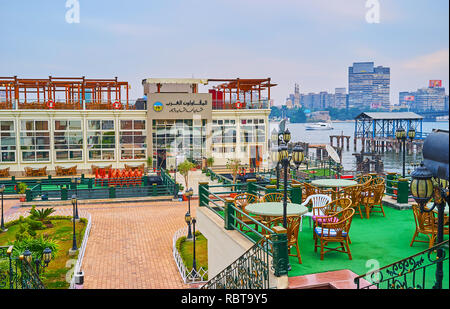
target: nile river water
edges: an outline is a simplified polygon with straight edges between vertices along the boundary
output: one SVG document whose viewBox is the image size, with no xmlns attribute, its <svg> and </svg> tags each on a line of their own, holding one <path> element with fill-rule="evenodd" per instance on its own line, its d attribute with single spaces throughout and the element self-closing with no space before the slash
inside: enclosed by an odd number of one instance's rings
<svg viewBox="0 0 450 309">
<path fill-rule="evenodd" d="M 354 122 L 338 122 L 333 124 L 333 130 L 324 131 L 316 130 L 312 131 L 304 129 L 306 124 L 301 123 L 297 124 L 287 124 L 287 127 L 291 133 L 292 138 L 292 142 L 305 142 L 313 144 L 330 144 L 330 135 L 338 135 L 351 136 L 350 143 L 350 150 L 346 152 L 346 143 L 342 157 L 343 165 L 345 170 L 356 170 L 356 158 L 352 155 L 354 153 L 354 145 L 353 141 L 355 126 Z M 382 154 L 382 158 L 384 165 L 385 172 L 393 172 L 402 173 L 402 153 L 396 153 L 392 151 Z M 449 122 L 423 122 L 423 131 L 426 133 L 431 133 L 433 129 L 442 129 L 449 130 Z M 421 153 L 418 154 L 406 155 L 406 170 L 414 170 L 414 167 L 410 167 L 412 163 L 419 163 L 422 159 Z M 269 136 L 274 128 L 278 128 L 278 123 L 272 122 L 271 121 L 270 126 Z M 357 153 L 361 151 L 361 142 L 358 141 Z M 334 140 L 334 144 L 336 147 L 336 140 Z"/>
</svg>

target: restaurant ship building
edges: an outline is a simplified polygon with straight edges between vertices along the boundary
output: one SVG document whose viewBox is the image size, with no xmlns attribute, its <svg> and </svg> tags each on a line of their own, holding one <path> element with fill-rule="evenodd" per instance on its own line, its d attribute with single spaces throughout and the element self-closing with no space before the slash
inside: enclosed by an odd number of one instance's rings
<svg viewBox="0 0 450 309">
<path fill-rule="evenodd" d="M 127 165 L 139 165 L 147 162 L 147 158 L 152 156 L 154 168 L 173 168 L 177 159 L 191 159 L 199 162 L 210 157 L 214 158 L 215 165 L 224 166 L 229 158 L 239 158 L 243 164 L 255 167 L 267 166 L 267 145 L 270 90 L 274 85 L 270 79 L 163 79 L 151 78 L 143 80 L 144 98 L 134 101 L 129 99 L 129 83 L 116 79 L 98 79 L 55 77 L 40 79 L 22 79 L 15 77 L 0 77 L 0 169 L 9 168 L 10 175 L 22 176 L 26 167 L 36 168 L 47 167 L 47 174 L 54 174 L 57 167 L 66 168 L 76 166 L 79 173 L 90 173 L 93 166 L 122 168 Z"/>
</svg>

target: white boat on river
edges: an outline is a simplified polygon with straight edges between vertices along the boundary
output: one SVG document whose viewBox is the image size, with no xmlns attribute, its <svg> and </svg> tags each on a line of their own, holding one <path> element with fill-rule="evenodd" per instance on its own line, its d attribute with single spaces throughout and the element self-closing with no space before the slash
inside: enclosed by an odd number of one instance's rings
<svg viewBox="0 0 450 309">
<path fill-rule="evenodd" d="M 331 123 L 320 122 L 318 123 L 314 123 L 308 124 L 305 126 L 306 130 L 333 130 Z"/>
</svg>

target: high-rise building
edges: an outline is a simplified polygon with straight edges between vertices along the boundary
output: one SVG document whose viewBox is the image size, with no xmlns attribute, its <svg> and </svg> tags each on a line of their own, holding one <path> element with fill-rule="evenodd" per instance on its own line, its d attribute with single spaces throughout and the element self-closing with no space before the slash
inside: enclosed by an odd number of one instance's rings
<svg viewBox="0 0 450 309">
<path fill-rule="evenodd" d="M 353 67 L 349 67 L 349 77 L 348 81 L 349 89 L 349 107 L 361 107 L 369 109 L 390 109 L 390 101 L 389 97 L 390 93 L 390 68 L 380 66 L 376 67 L 374 66 L 374 62 L 360 62 L 358 63 L 353 63 Z"/>
<path fill-rule="evenodd" d="M 340 108 L 338 109 L 346 108 L 347 106 L 347 93 L 346 88 L 337 88 L 335 89 L 334 102 L 334 108 Z"/>
<path fill-rule="evenodd" d="M 442 81 L 430 81 L 430 84 L 428 88 L 421 88 L 414 92 L 399 92 L 399 102 L 400 106 L 408 106 L 410 110 L 416 111 L 437 110 L 448 110 L 448 100 L 446 103 L 446 97 L 448 97 L 445 92 L 445 87 L 442 87 Z"/>
</svg>

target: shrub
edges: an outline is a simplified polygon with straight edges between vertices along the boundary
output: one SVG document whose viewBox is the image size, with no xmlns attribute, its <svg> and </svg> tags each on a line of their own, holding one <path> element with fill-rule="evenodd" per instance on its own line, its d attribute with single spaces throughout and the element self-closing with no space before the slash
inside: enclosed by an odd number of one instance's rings
<svg viewBox="0 0 450 309">
<path fill-rule="evenodd" d="M 30 250 L 34 258 L 42 259 L 43 249 L 48 248 L 52 250 L 52 258 L 56 258 L 59 248 L 57 241 L 50 239 L 45 239 L 42 235 L 37 238 L 27 238 L 13 242 L 7 243 L 14 246 L 13 251 L 13 256 L 17 257 L 23 254 L 26 249 Z"/>
<path fill-rule="evenodd" d="M 18 186 L 18 193 L 21 194 L 25 194 L 25 192 L 28 187 L 25 183 L 19 183 Z"/>
<path fill-rule="evenodd" d="M 34 207 L 33 205 L 30 211 L 30 217 L 35 220 L 42 221 L 42 222 L 46 220 L 49 216 L 55 212 L 54 208 L 45 208 L 38 210 L 35 209 L 35 205 Z"/>
</svg>

